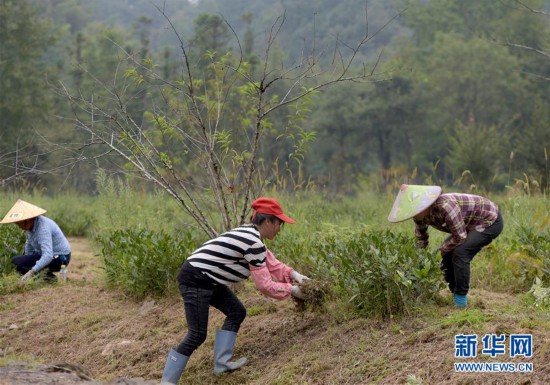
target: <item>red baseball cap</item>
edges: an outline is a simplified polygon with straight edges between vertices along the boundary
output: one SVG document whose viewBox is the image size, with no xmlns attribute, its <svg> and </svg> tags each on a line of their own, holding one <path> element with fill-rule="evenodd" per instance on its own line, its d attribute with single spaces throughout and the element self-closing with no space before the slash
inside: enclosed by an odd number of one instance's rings
<svg viewBox="0 0 550 385">
<path fill-rule="evenodd" d="M 253 201 L 251 205 L 254 210 L 253 215 L 257 214 L 267 214 L 272 215 L 283 221 L 287 223 L 294 224 L 295 222 L 293 219 L 285 215 L 280 204 L 277 200 L 272 198 L 261 197 Z"/>
</svg>

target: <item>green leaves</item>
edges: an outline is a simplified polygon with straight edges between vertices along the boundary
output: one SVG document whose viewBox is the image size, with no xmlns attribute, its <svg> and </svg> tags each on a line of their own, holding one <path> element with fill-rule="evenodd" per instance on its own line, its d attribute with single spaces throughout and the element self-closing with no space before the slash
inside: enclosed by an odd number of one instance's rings
<svg viewBox="0 0 550 385">
<path fill-rule="evenodd" d="M 12 257 L 23 253 L 25 242 L 25 232 L 20 230 L 16 225 L 0 225 L 0 276 L 5 276 L 14 271 L 15 271 L 14 266 L 11 262 Z"/>
<path fill-rule="evenodd" d="M 181 233 L 177 239 L 163 231 L 159 232 L 154 232 L 146 230 L 117 230 L 107 237 L 98 237 L 98 242 L 102 246 L 101 257 L 105 267 L 106 280 L 112 286 L 120 289 L 138 299 L 142 299 L 150 295 L 164 295 L 177 288 L 176 279 L 177 274 L 182 264 L 198 244 L 194 240 L 190 233 Z"/>
<path fill-rule="evenodd" d="M 386 231 L 369 231 L 362 229 L 347 234 L 337 233 L 320 234 L 316 252 L 319 268 L 329 275 L 340 289 L 347 294 L 360 313 L 389 317 L 394 314 L 408 313 L 413 306 L 423 303 L 433 298 L 444 285 L 438 265 L 438 254 L 416 249 L 413 239 Z"/>
<path fill-rule="evenodd" d="M 284 242 L 277 242 L 274 249 L 279 258 L 310 277 L 330 282 L 342 300 L 351 302 L 360 315 L 385 317 L 410 312 L 414 307 L 430 301 L 444 286 L 442 275 L 439 269 L 439 259 L 436 253 L 417 249 L 414 240 L 401 234 L 394 234 L 389 231 L 373 230 L 363 227 L 351 229 L 335 228 L 306 236 L 291 232 L 285 233 Z M 101 257 L 104 263 L 107 280 L 110 284 L 140 299 L 150 295 L 164 295 L 177 288 L 176 275 L 185 260 L 199 244 L 189 232 L 174 237 L 164 232 L 154 232 L 146 230 L 116 230 L 108 236 L 98 238 L 102 246 Z"/>
<path fill-rule="evenodd" d="M 130 68 L 126 70 L 125 75 L 125 76 L 133 80 L 135 86 L 138 86 L 142 84 L 144 80 L 144 77 L 138 72 L 136 68 Z"/>
<path fill-rule="evenodd" d="M 512 249 L 516 251 L 509 258 L 510 265 L 515 275 L 519 277 L 525 285 L 530 285 L 537 279 L 541 280 L 543 284 L 548 285 L 550 282 L 550 228 L 540 228 L 523 225 L 516 229 L 516 234 L 512 241 Z"/>
</svg>

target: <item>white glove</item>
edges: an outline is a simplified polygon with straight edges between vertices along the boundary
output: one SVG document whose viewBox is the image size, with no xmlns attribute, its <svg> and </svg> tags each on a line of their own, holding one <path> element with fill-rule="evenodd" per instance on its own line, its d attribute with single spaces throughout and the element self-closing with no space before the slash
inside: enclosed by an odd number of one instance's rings
<svg viewBox="0 0 550 385">
<path fill-rule="evenodd" d="M 21 277 L 21 281 L 27 281 L 31 279 L 35 274 L 34 270 L 31 269 Z"/>
<path fill-rule="evenodd" d="M 296 298 L 300 299 L 304 299 L 303 293 L 302 293 L 300 288 L 298 286 L 294 285 L 293 284 L 291 291 L 291 295 Z"/>
<path fill-rule="evenodd" d="M 297 272 L 298 271 L 293 270 L 291 273 L 291 278 L 296 282 L 300 284 L 307 280 L 311 279 L 310 278 Z"/>
</svg>

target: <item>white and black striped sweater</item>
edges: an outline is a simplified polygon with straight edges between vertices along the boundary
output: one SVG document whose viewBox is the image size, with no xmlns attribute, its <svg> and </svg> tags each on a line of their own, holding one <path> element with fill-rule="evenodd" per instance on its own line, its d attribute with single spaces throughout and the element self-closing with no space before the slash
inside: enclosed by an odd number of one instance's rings
<svg viewBox="0 0 550 385">
<path fill-rule="evenodd" d="M 190 265 L 216 282 L 226 285 L 244 280 L 248 278 L 250 274 L 249 264 L 256 267 L 261 267 L 265 265 L 266 255 L 266 247 L 260 238 L 260 233 L 254 225 L 243 225 L 206 242 L 190 255 L 182 269 L 186 269 L 186 265 Z"/>
</svg>

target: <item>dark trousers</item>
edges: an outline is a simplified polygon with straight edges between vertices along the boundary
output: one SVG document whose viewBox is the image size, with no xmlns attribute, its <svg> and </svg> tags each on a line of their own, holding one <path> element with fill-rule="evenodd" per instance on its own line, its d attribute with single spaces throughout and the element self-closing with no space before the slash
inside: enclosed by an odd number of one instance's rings
<svg viewBox="0 0 550 385">
<path fill-rule="evenodd" d="M 32 269 L 37 261 L 41 258 L 41 254 L 31 254 L 18 256 L 13 257 L 11 261 L 15 266 L 17 271 L 22 275 L 26 273 Z M 51 263 L 44 268 L 46 271 L 47 276 L 53 276 L 53 272 L 59 272 L 62 264 L 68 265 L 70 261 L 71 254 L 69 254 L 64 256 L 60 256 L 52 260 Z"/>
<path fill-rule="evenodd" d="M 212 289 L 201 288 L 180 284 L 179 289 L 183 297 L 188 328 L 188 333 L 176 349 L 177 352 L 183 355 L 188 356 L 206 340 L 209 314 L 209 307 L 212 306 L 221 311 L 226 317 L 222 329 L 227 331 L 238 332 L 239 329 L 246 316 L 246 309 L 240 301 L 230 289 L 226 285 L 218 284 Z"/>
<path fill-rule="evenodd" d="M 468 232 L 465 242 L 458 246 L 452 251 L 444 255 L 442 259 L 441 268 L 444 274 L 445 279 L 451 292 L 461 295 L 465 295 L 469 292 L 470 272 L 470 262 L 481 249 L 483 247 L 487 245 L 501 233 L 503 229 L 503 221 L 500 212 L 495 222 L 490 226 L 486 228 L 483 232 L 473 231 Z"/>
</svg>

